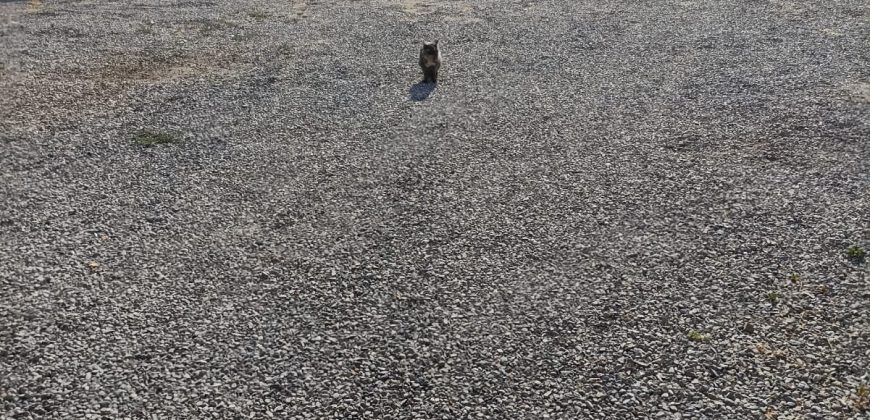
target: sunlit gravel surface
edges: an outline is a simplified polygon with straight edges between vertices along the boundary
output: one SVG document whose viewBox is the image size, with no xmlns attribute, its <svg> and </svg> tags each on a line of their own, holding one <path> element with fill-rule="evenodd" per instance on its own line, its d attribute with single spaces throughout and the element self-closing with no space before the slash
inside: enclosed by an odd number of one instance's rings
<svg viewBox="0 0 870 420">
<path fill-rule="evenodd" d="M 868 418 L 870 387 L 870 259 L 847 255 L 850 245 L 870 250 L 870 13 L 867 1 L 663 1 L 567 0 L 539 1 L 0 1 L 0 418 L 560 419 L 829 419 Z M 445 60 L 438 88 L 419 84 L 419 43 L 438 37 Z M 136 142 L 142 133 L 165 134 L 175 142 L 148 146 Z"/>
</svg>

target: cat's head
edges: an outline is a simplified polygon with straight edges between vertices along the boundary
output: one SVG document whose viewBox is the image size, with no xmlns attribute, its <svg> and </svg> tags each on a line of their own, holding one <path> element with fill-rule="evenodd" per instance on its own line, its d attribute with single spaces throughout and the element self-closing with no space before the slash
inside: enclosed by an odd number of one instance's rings
<svg viewBox="0 0 870 420">
<path fill-rule="evenodd" d="M 438 40 L 436 40 L 432 42 L 424 42 L 422 49 L 425 54 L 437 54 L 438 52 Z"/>
</svg>

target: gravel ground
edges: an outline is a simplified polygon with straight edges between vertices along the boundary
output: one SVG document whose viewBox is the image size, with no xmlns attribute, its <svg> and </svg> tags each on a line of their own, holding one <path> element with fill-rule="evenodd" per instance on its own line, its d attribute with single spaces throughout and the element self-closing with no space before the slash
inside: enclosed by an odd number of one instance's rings
<svg viewBox="0 0 870 420">
<path fill-rule="evenodd" d="M 340 418 L 345 419 L 562 418 L 867 418 L 870 396 L 858 395 L 870 382 L 870 274 L 867 261 L 846 256 L 848 246 L 870 247 L 870 9 L 865 1 L 665 1 L 565 0 L 541 1 L 2 1 L 0 9 L 0 415 L 11 418 Z M 437 89 L 419 84 L 418 43 L 438 37 L 446 60 Z M 165 135 L 166 144 L 143 145 L 145 132 Z"/>
</svg>

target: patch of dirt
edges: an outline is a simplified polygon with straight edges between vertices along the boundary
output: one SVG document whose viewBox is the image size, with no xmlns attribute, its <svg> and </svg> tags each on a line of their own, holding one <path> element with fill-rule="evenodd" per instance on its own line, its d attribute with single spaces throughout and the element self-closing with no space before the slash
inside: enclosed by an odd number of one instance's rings
<svg viewBox="0 0 870 420">
<path fill-rule="evenodd" d="M 864 82 L 855 82 L 843 85 L 843 90 L 847 92 L 850 96 L 857 101 L 866 103 L 870 101 L 870 83 Z"/>
<path fill-rule="evenodd" d="M 468 1 L 442 1 L 420 0 L 400 0 L 399 7 L 403 13 L 411 17 L 417 17 L 436 13 L 443 16 L 445 20 L 456 22 L 479 22 L 482 20 L 477 17 L 473 6 Z"/>
<path fill-rule="evenodd" d="M 152 51 L 147 51 L 141 53 L 122 57 L 100 68 L 96 73 L 100 79 L 117 80 L 133 80 L 154 81 L 182 79 L 187 77 L 218 76 L 231 74 L 236 65 L 238 57 L 232 56 L 227 59 L 216 59 L 212 56 L 204 54 L 191 55 L 178 53 L 164 53 Z"/>
</svg>

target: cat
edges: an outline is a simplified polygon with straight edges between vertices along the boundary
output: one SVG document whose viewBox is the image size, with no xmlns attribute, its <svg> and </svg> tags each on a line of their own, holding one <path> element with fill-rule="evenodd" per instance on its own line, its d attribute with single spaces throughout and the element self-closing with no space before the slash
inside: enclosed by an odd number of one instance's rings
<svg viewBox="0 0 870 420">
<path fill-rule="evenodd" d="M 438 39 L 433 42 L 424 42 L 424 43 L 420 51 L 419 63 L 424 75 L 423 83 L 437 83 L 438 72 L 441 66 L 442 58 L 438 46 Z"/>
</svg>

